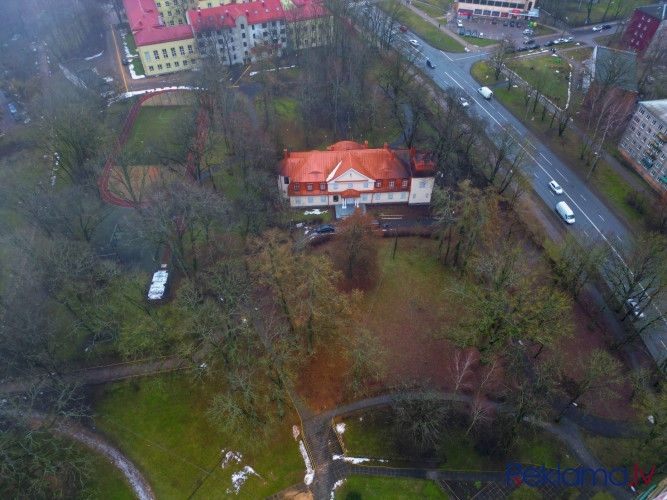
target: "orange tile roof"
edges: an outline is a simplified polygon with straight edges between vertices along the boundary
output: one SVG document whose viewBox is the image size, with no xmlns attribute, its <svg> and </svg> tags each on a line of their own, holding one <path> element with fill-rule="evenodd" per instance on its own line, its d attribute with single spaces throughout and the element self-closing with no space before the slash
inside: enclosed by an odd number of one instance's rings
<svg viewBox="0 0 667 500">
<path fill-rule="evenodd" d="M 294 152 L 279 163 L 280 175 L 289 177 L 292 182 L 325 183 L 330 175 L 336 170 L 331 180 L 338 178 L 352 170 L 372 180 L 411 178 L 409 163 L 410 157 L 408 150 L 374 149 L 368 149 L 358 143 L 350 141 L 342 141 L 327 148 L 327 151 Z"/>
</svg>

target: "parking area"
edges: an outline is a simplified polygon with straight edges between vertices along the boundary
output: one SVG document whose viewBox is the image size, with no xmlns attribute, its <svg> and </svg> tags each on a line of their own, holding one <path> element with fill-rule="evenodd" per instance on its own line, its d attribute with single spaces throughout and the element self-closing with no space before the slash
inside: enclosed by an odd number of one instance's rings
<svg viewBox="0 0 667 500">
<path fill-rule="evenodd" d="M 464 31 L 466 37 L 469 30 L 471 36 L 475 30 L 478 34 L 482 32 L 484 38 L 492 40 L 501 40 L 507 38 L 511 39 L 517 46 L 522 45 L 524 37 L 523 31 L 529 27 L 529 22 L 525 21 L 507 20 L 508 25 L 504 26 L 504 19 L 474 18 L 468 19 L 454 19 L 448 23 L 448 28 L 459 35 L 461 27 Z M 549 28 L 540 27 L 532 37 L 537 38 L 547 31 L 553 36 Z M 514 28 L 509 24 L 514 22 Z M 496 20 L 496 24 L 492 23 Z"/>
</svg>

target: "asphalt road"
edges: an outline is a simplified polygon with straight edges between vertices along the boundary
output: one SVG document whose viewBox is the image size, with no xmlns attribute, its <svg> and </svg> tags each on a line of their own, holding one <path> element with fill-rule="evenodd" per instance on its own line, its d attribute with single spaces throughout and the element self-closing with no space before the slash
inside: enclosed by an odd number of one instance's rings
<svg viewBox="0 0 667 500">
<path fill-rule="evenodd" d="M 581 179 L 547 147 L 540 142 L 529 130 L 494 98 L 488 101 L 478 94 L 477 90 L 480 86 L 470 75 L 471 66 L 488 55 L 483 50 L 458 54 L 444 52 L 431 47 L 411 31 L 403 35 L 408 39 L 418 40 L 422 46 L 415 50 L 422 54 L 425 71 L 429 72 L 433 80 L 442 88 L 455 87 L 466 94 L 471 105 L 468 112 L 489 121 L 488 133 L 493 133 L 501 129 L 507 130 L 517 139 L 527 141 L 528 165 L 523 169 L 530 177 L 536 193 L 555 214 L 555 206 L 558 201 L 566 201 L 574 213 L 576 222 L 566 228 L 576 234 L 602 239 L 616 252 L 629 243 L 631 234 L 624 225 L 589 188 L 586 182 Z M 667 359 L 667 320 L 663 319 L 649 332 L 642 335 L 650 353 L 660 365 Z M 573 33 L 587 39 L 613 33 L 614 29 L 593 33 L 590 27 Z M 564 190 L 563 195 L 555 195 L 548 187 L 549 180 L 556 180 Z M 435 64 L 435 69 L 426 68 L 425 57 Z M 658 309 L 646 311 L 652 315 L 659 314 Z"/>
</svg>

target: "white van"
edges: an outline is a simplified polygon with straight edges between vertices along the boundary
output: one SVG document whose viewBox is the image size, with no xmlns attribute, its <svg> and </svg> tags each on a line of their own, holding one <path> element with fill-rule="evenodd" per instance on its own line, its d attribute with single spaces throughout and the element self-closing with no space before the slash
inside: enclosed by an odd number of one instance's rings
<svg viewBox="0 0 667 500">
<path fill-rule="evenodd" d="M 478 89 L 478 93 L 484 97 L 485 99 L 490 100 L 493 95 L 493 93 L 489 88 L 485 86 Z"/>
<path fill-rule="evenodd" d="M 555 210 L 566 223 L 570 224 L 574 224 L 575 222 L 574 214 L 568 205 L 564 201 L 560 201 L 555 207 Z"/>
</svg>

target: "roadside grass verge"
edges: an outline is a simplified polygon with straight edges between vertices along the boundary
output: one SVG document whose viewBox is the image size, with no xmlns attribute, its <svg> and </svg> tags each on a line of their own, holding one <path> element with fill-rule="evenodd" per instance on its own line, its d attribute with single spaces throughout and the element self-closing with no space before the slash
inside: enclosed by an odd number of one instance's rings
<svg viewBox="0 0 667 500">
<path fill-rule="evenodd" d="M 477 38 L 467 37 L 465 38 L 470 44 L 478 46 L 489 46 L 497 44 L 500 41 L 486 38 Z"/>
<path fill-rule="evenodd" d="M 138 53 L 136 45 L 134 38 L 131 34 L 126 34 L 123 38 L 125 43 L 127 46 L 129 53 L 134 56 L 138 56 Z"/>
<path fill-rule="evenodd" d="M 579 159 L 580 140 L 577 134 L 571 129 L 566 129 L 562 137 L 557 136 L 556 124 L 550 128 L 551 116 L 548 112 L 544 121 L 541 121 L 542 107 L 538 105 L 534 114 L 532 110 L 532 103 L 526 108 L 523 91 L 516 89 L 507 90 L 507 86 L 494 88 L 494 97 L 500 101 L 530 129 L 534 131 L 555 153 L 572 168 L 583 181 L 589 173 L 592 165 L 587 165 L 585 160 Z M 634 190 L 604 159 L 600 159 L 587 182 L 591 189 L 605 199 L 609 201 L 616 214 L 623 218 L 630 227 L 639 228 L 645 227 L 646 223 L 643 215 L 627 203 L 627 196 Z M 495 82 L 491 68 L 485 63 L 474 64 L 471 74 L 477 80 L 487 84 Z"/>
<path fill-rule="evenodd" d="M 391 410 L 386 406 L 348 415 L 339 420 L 345 423 L 346 428 L 342 436 L 348 456 L 389 460 L 388 467 L 399 466 L 410 467 L 411 463 L 419 463 L 430 462 L 443 470 L 474 471 L 505 471 L 507 461 L 518 463 L 544 464 L 555 466 L 559 463 L 563 466 L 577 466 L 576 460 L 570 456 L 569 451 L 564 443 L 550 434 L 526 425 L 522 429 L 511 450 L 505 454 L 499 449 L 489 449 L 487 454 L 480 452 L 485 446 L 478 443 L 473 435 L 464 435 L 466 428 L 454 426 L 447 429 L 448 434 L 430 457 L 424 455 L 418 450 L 409 448 L 406 437 L 401 437 L 394 424 Z M 496 437 L 485 441 L 498 441 L 500 436 Z M 457 409 L 465 411 L 463 406 L 457 405 Z"/>
<path fill-rule="evenodd" d="M 334 500 L 345 500 L 355 498 L 366 500 L 411 500 L 415 499 L 426 500 L 436 500 L 449 498 L 437 485 L 434 481 L 417 479 L 355 476 L 348 476 L 344 484 L 335 490 Z"/>
<path fill-rule="evenodd" d="M 405 25 L 412 31 L 418 34 L 427 43 L 437 49 L 449 52 L 464 52 L 464 47 L 457 41 L 452 38 L 443 31 L 421 17 L 404 6 L 399 6 L 397 13 L 397 21 L 401 24 Z M 395 0 L 384 0 L 377 5 L 384 10 L 392 10 L 395 5 Z"/>
<path fill-rule="evenodd" d="M 440 18 L 446 15 L 446 11 L 439 7 L 434 6 L 428 3 L 418 1 L 414 1 L 413 6 L 426 14 L 430 17 L 436 19 Z M 447 23 L 444 19 L 442 24 Z"/>
<path fill-rule="evenodd" d="M 583 47 L 580 48 L 563 52 L 563 55 L 570 58 L 576 60 L 574 61 L 582 62 L 586 60 L 591 56 L 593 49 L 592 47 Z"/>
<path fill-rule="evenodd" d="M 249 475 L 240 492 L 251 497 L 265 497 L 303 480 L 305 465 L 291 433 L 291 426 L 299 421 L 293 412 L 275 425 L 271 440 L 262 448 L 251 449 L 236 437 L 219 432 L 207 419 L 205 413 L 219 385 L 215 383 L 194 384 L 183 374 L 167 374 L 153 378 L 122 382 L 106 385 L 97 397 L 95 406 L 99 413 L 96 422 L 99 429 L 122 450 L 146 477 L 158 498 L 184 498 L 203 499 L 235 496 L 230 476 L 248 465 L 259 475 Z M 226 452 L 231 450 L 242 455 L 241 462 L 232 461 L 224 469 L 221 464 Z"/>
</svg>

